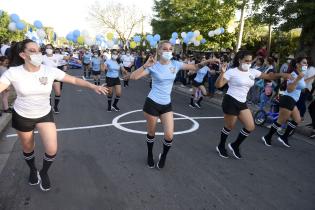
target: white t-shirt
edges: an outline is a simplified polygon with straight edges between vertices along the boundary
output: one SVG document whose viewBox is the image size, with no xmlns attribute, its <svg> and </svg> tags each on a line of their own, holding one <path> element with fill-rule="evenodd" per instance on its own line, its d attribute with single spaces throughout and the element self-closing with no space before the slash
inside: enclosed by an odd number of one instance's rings
<svg viewBox="0 0 315 210">
<path fill-rule="evenodd" d="M 41 62 L 45 65 L 52 67 L 56 67 L 60 66 L 59 63 L 60 65 L 60 60 L 63 60 L 64 56 L 60 54 L 52 54 L 54 55 L 50 57 L 46 55 L 43 56 L 43 62 Z"/>
<path fill-rule="evenodd" d="M 134 61 L 135 60 L 133 56 L 129 55 L 130 56 L 126 55 L 124 55 L 121 57 L 122 63 L 123 61 L 123 66 L 126 67 L 131 67 L 133 65 Z"/>
<path fill-rule="evenodd" d="M 20 115 L 24 117 L 33 119 L 42 117 L 46 115 L 51 111 L 50 98 L 50 93 L 51 95 L 53 81 L 55 80 L 62 81 L 66 73 L 58 69 L 43 65 L 41 65 L 40 70 L 36 72 L 30 72 L 24 69 L 23 65 L 9 68 L 1 77 L 0 80 L 1 83 L 9 85 L 13 85 L 15 89 L 17 94 L 17 98 L 14 103 L 14 110 Z"/>
<path fill-rule="evenodd" d="M 315 75 L 315 67 L 311 66 L 307 69 L 307 70 L 305 74 L 304 79 L 310 78 L 311 77 Z M 306 84 L 306 88 L 309 89 L 310 92 L 312 89 L 312 84 L 314 81 L 314 79 L 313 79 L 307 83 Z"/>
<path fill-rule="evenodd" d="M 244 103 L 246 102 L 247 95 L 250 88 L 254 85 L 255 79 L 261 76 L 261 72 L 257 70 L 252 68 L 247 71 L 241 71 L 237 68 L 234 68 L 227 70 L 224 75 L 224 77 L 228 82 L 229 87 L 227 93 L 229 95 L 236 99 L 238 101 Z"/>
</svg>

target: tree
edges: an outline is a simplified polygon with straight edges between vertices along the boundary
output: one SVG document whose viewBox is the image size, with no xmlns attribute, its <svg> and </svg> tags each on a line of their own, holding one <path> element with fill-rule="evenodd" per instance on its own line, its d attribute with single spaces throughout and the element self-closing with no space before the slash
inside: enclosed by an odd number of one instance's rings
<svg viewBox="0 0 315 210">
<path fill-rule="evenodd" d="M 10 18 L 8 14 L 5 12 L 4 11 L 1 17 L 0 15 L 0 43 L 10 42 L 13 41 L 19 41 L 23 40 L 26 29 L 25 29 L 22 31 L 17 31 L 13 32 L 9 31 L 8 26 L 10 22 Z"/>
<path fill-rule="evenodd" d="M 143 15 L 139 13 L 134 5 L 130 6 L 125 6 L 119 3 L 109 2 L 103 5 L 102 6 L 99 2 L 95 2 L 91 7 L 89 13 L 89 20 L 103 33 L 107 32 L 112 31 L 118 35 L 120 39 L 125 47 L 127 40 L 129 40 L 135 29 L 143 20 Z"/>
<path fill-rule="evenodd" d="M 175 0 L 154 0 L 154 10 L 155 14 L 151 22 L 153 28 L 153 32 L 161 35 L 162 39 L 169 39 L 173 31 L 179 32 L 199 30 L 201 33 L 208 41 L 205 47 L 210 48 L 223 48 L 232 47 L 235 39 L 234 34 L 225 33 L 219 36 L 208 38 L 208 32 L 217 28 L 222 27 L 226 29 L 229 22 L 234 17 L 237 4 L 237 0 L 181 0 L 183 1 Z"/>
</svg>

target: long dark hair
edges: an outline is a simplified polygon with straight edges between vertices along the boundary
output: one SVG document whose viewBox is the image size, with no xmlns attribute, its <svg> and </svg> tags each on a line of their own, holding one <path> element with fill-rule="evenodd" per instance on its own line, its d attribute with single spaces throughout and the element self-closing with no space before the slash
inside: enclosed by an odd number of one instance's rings
<svg viewBox="0 0 315 210">
<path fill-rule="evenodd" d="M 237 53 L 234 58 L 232 68 L 234 68 L 239 67 L 240 63 L 239 64 L 239 60 L 243 59 L 245 56 L 253 56 L 253 53 L 249 51 L 241 51 L 237 52 Z"/>
<path fill-rule="evenodd" d="M 308 58 L 304 56 L 299 56 L 301 57 L 298 57 L 294 59 L 292 59 L 289 65 L 288 72 L 289 73 L 296 72 L 294 73 L 299 74 L 297 70 L 297 64 L 301 62 L 303 60 Z"/>
<path fill-rule="evenodd" d="M 26 39 L 24 40 L 16 43 L 11 46 L 11 52 L 8 56 L 8 57 L 10 61 L 9 67 L 19 66 L 24 64 L 25 63 L 23 59 L 21 58 L 19 54 L 25 50 L 28 43 L 34 42 L 34 41 L 30 39 Z"/>
</svg>

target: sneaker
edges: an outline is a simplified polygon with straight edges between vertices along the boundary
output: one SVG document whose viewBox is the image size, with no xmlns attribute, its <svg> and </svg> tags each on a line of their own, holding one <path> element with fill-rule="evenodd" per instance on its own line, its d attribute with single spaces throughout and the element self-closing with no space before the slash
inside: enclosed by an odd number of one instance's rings
<svg viewBox="0 0 315 210">
<path fill-rule="evenodd" d="M 271 145 L 271 139 L 268 139 L 264 136 L 262 136 L 261 139 L 263 141 L 266 146 L 270 147 Z"/>
<path fill-rule="evenodd" d="M 201 104 L 199 103 L 195 103 L 195 106 L 200 109 L 201 108 Z"/>
<path fill-rule="evenodd" d="M 29 185 L 34 186 L 34 185 L 38 185 L 40 183 L 39 172 L 36 170 L 30 170 L 29 181 Z"/>
<path fill-rule="evenodd" d="M 53 110 L 55 114 L 59 114 L 60 112 L 58 108 L 58 107 L 55 106 L 53 109 Z"/>
<path fill-rule="evenodd" d="M 227 153 L 227 150 L 224 148 L 219 148 L 217 145 L 216 150 L 218 152 L 220 157 L 224 158 L 228 158 L 229 157 Z"/>
<path fill-rule="evenodd" d="M 12 108 L 8 108 L 8 109 L 2 111 L 5 113 L 12 113 L 13 109 L 12 111 Z"/>
<path fill-rule="evenodd" d="M 287 139 L 284 139 L 280 137 L 278 137 L 278 141 L 280 142 L 285 146 L 289 148 L 290 146 L 291 148 L 291 146 L 288 141 Z"/>
<path fill-rule="evenodd" d="M 159 160 L 157 164 L 157 168 L 160 169 L 164 168 L 165 163 L 166 159 L 164 156 L 163 158 L 161 152 L 159 155 Z"/>
<path fill-rule="evenodd" d="M 118 105 L 114 105 L 113 104 L 112 109 L 117 112 L 121 110 L 116 106 Z"/>
<path fill-rule="evenodd" d="M 51 187 L 50 180 L 48 174 L 46 173 L 39 172 L 40 178 L 40 187 L 42 191 L 49 191 Z"/>
<path fill-rule="evenodd" d="M 153 156 L 148 156 L 147 159 L 147 163 L 149 168 L 154 168 L 155 164 L 154 161 Z"/>
<path fill-rule="evenodd" d="M 230 143 L 228 144 L 229 148 L 232 152 L 235 157 L 235 158 L 240 159 L 243 157 L 241 155 L 238 147 L 233 147 L 231 143 Z"/>
<path fill-rule="evenodd" d="M 112 111 L 112 107 L 108 107 L 107 110 L 107 112 L 111 112 Z"/>
<path fill-rule="evenodd" d="M 189 107 L 193 108 L 197 108 L 196 107 L 195 103 L 191 103 L 190 102 Z"/>
<path fill-rule="evenodd" d="M 309 138 L 313 138 L 311 139 L 315 138 L 315 131 L 313 131 L 309 137 Z"/>
</svg>

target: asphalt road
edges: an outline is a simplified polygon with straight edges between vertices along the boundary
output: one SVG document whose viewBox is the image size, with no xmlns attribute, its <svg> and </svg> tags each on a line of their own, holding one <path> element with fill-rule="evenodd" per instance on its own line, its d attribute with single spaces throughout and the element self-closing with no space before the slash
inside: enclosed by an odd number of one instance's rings
<svg viewBox="0 0 315 210">
<path fill-rule="evenodd" d="M 16 141 L 13 150 L 0 176 L 0 210 L 42 210 L 135 209 L 250 209 L 315 209 L 315 144 L 296 134 L 291 141 L 292 147 L 288 149 L 277 142 L 275 136 L 273 147 L 265 147 L 259 138 L 268 130 L 258 127 L 242 145 L 243 160 L 237 160 L 231 156 L 228 160 L 220 158 L 215 150 L 223 124 L 221 108 L 210 104 L 204 104 L 202 109 L 192 109 L 188 107 L 189 96 L 173 92 L 173 108 L 176 113 L 175 130 L 180 134 L 176 135 L 164 170 L 150 169 L 146 167 L 146 148 L 145 135 L 138 133 L 146 131 L 143 114 L 141 109 L 149 89 L 147 81 L 130 81 L 130 87 L 123 90 L 123 96 L 119 103 L 120 112 L 107 112 L 107 98 L 91 91 L 65 84 L 59 109 L 61 113 L 55 116 L 57 127 L 62 130 L 58 133 L 59 149 L 57 158 L 50 170 L 52 189 L 48 192 L 42 192 L 38 186 L 29 186 L 27 182 L 29 170 L 23 159 L 19 142 L 15 136 L 6 137 L 6 135 L 15 134 L 14 129 L 8 128 L 1 141 Z M 39 135 L 36 135 L 36 161 L 39 169 L 42 164 L 43 150 Z M 162 136 L 158 136 L 154 148 L 155 160 L 162 149 Z M 235 139 L 240 128 L 240 124 L 229 136 L 229 142 Z M 79 70 L 71 70 L 70 74 L 79 75 Z M 163 130 L 159 124 L 159 131 Z"/>
</svg>

